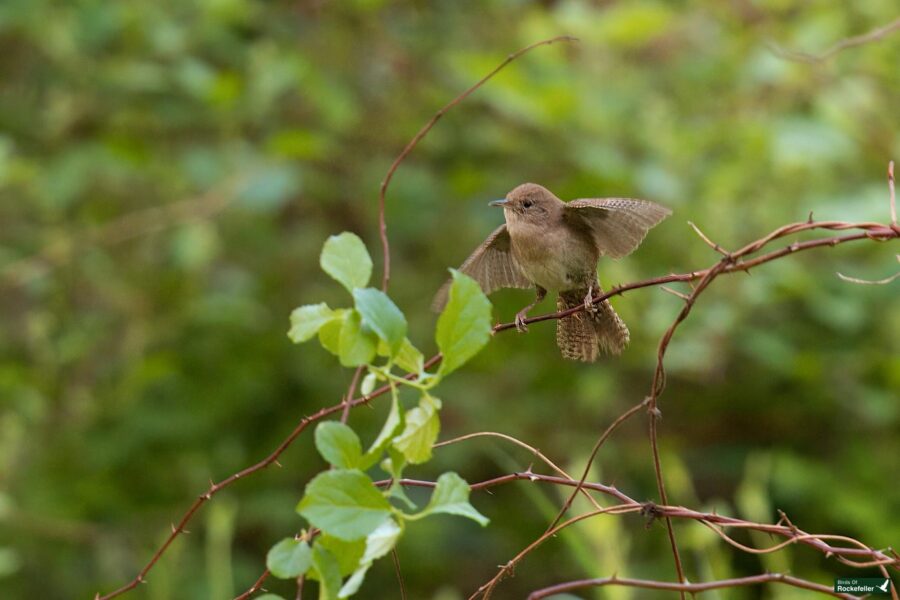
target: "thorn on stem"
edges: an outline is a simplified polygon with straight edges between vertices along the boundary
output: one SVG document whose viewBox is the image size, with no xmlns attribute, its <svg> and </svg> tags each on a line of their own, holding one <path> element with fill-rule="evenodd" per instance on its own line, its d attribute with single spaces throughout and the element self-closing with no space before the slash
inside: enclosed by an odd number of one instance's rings
<svg viewBox="0 0 900 600">
<path fill-rule="evenodd" d="M 662 290 L 667 292 L 680 298 L 686 302 L 690 300 L 689 296 L 678 291 L 663 285 L 659 286 Z"/>
</svg>

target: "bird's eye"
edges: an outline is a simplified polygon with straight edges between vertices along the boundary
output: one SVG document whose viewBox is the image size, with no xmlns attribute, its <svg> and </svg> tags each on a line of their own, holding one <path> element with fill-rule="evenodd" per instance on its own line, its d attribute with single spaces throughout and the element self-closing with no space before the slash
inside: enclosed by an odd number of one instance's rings
<svg viewBox="0 0 900 600">
<path fill-rule="evenodd" d="M 526 209 L 531 207 L 533 203 L 529 200 L 525 200 L 524 202 L 523 200 L 523 207 L 526 208 Z"/>
</svg>

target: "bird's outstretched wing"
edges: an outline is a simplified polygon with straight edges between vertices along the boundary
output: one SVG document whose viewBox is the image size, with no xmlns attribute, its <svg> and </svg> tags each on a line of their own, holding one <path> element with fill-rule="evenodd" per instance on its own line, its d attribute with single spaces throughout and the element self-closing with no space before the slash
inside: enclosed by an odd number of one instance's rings
<svg viewBox="0 0 900 600">
<path fill-rule="evenodd" d="M 462 265 L 459 270 L 477 281 L 487 295 L 500 288 L 529 288 L 534 286 L 522 272 L 511 251 L 511 240 L 505 223 L 491 233 L 488 237 L 472 254 Z M 435 311 L 442 311 L 447 302 L 450 284 L 449 280 L 440 289 L 433 300 L 432 307 Z"/>
<path fill-rule="evenodd" d="M 565 218 L 574 224 L 589 231 L 600 253 L 615 258 L 620 258 L 629 254 L 637 248 L 649 230 L 671 214 L 671 210 L 663 206 L 650 201 L 622 198 L 592 198 L 575 200 L 567 203 L 565 207 Z"/>
</svg>

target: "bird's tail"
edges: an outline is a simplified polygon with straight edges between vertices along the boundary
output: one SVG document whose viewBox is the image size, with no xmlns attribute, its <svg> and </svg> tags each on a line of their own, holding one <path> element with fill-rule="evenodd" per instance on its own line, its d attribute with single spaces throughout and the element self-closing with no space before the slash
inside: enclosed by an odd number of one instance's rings
<svg viewBox="0 0 900 600">
<path fill-rule="evenodd" d="M 592 362 L 596 360 L 600 352 L 618 355 L 628 344 L 630 337 L 628 328 L 612 307 L 608 300 L 595 305 L 596 310 L 592 315 L 586 311 L 576 313 L 557 321 L 557 343 L 564 358 Z M 561 311 L 583 305 L 588 290 L 560 292 L 557 301 L 557 310 Z M 599 288 L 595 288 L 595 293 L 599 292 Z"/>
</svg>

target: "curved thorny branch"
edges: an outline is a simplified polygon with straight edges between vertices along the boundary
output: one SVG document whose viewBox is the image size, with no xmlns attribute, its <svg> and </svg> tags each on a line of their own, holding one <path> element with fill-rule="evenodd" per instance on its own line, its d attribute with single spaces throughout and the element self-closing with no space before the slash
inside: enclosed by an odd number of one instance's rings
<svg viewBox="0 0 900 600">
<path fill-rule="evenodd" d="M 744 271 L 801 251 L 861 241 L 886 241 L 900 238 L 900 226 L 874 223 L 819 222 L 808 221 L 782 227 L 737 251 L 742 258 L 716 270 L 716 276 Z M 309 425 L 342 411 L 347 407 L 351 409 L 385 395 L 390 389 L 390 385 L 384 385 L 367 395 L 340 402 L 301 419 L 292 432 L 264 459 L 216 483 L 211 483 L 210 487 L 197 498 L 177 523 L 172 525 L 171 533 L 135 578 L 120 588 L 103 596 L 97 595 L 98 600 L 106 600 L 125 593 L 145 581 L 146 576 L 200 508 L 217 493 L 240 479 L 278 463 L 279 457 Z M 657 287 L 676 282 L 693 282 L 707 277 L 720 262 L 706 269 L 666 275 L 617 286 L 594 299 L 595 303 L 627 292 L 650 287 Z M 858 230 L 854 233 L 792 243 L 780 249 L 750 258 L 749 255 L 762 249 L 775 240 L 810 228 L 840 231 Z M 601 437 L 593 451 L 581 479 L 577 481 L 571 496 L 562 509 L 567 511 L 575 495 L 586 487 L 585 483 L 590 464 L 604 442 L 625 421 L 649 405 L 645 398 L 617 418 Z M 540 315 L 525 320 L 527 324 L 559 319 L 584 310 L 583 305 L 573 309 Z M 510 322 L 496 325 L 492 330 L 496 334 L 515 328 L 515 324 Z M 441 354 L 435 354 L 424 364 L 427 370 L 441 362 Z M 416 374 L 408 374 L 407 379 L 416 379 Z M 673 333 L 680 320 L 670 328 Z M 664 513 L 663 517 L 672 518 L 672 514 Z"/>
<path fill-rule="evenodd" d="M 658 400 L 665 388 L 664 358 L 670 342 L 680 324 L 690 313 L 698 296 L 720 276 L 750 269 L 801 251 L 860 241 L 886 241 L 900 238 L 892 200 L 892 218 L 890 224 L 808 220 L 784 226 L 734 252 L 725 251 L 699 231 L 702 239 L 722 255 L 721 259 L 706 269 L 662 276 L 614 287 L 593 300 L 594 304 L 629 291 L 679 282 L 689 283 L 694 286 L 690 294 L 678 294 L 686 303 L 659 343 L 656 366 L 648 395 L 614 420 L 597 441 L 579 480 L 572 479 L 545 457 L 523 442 L 515 442 L 534 451 L 535 455 L 557 471 L 557 475 L 543 475 L 531 472 L 510 474 L 470 486 L 476 490 L 514 481 L 528 480 L 573 488 L 572 492 L 562 507 L 558 516 L 541 536 L 500 569 L 496 576 L 472 595 L 489 597 L 497 582 L 507 575 L 512 566 L 561 529 L 595 516 L 638 513 L 649 519 L 665 519 L 679 582 L 670 582 L 609 578 L 568 582 L 534 592 L 531 597 L 536 599 L 564 591 L 608 585 L 615 585 L 676 591 L 682 594 L 712 589 L 767 583 L 778 583 L 834 595 L 829 588 L 788 575 L 771 574 L 705 583 L 686 583 L 671 523 L 672 518 L 694 520 L 712 529 L 728 543 L 744 551 L 770 552 L 795 543 L 810 546 L 850 566 L 859 567 L 876 567 L 888 578 L 887 566 L 900 572 L 900 557 L 894 551 L 879 551 L 851 538 L 806 534 L 784 518 L 777 524 L 759 524 L 668 504 L 657 441 Z M 620 425 L 642 410 L 648 411 L 650 441 L 661 504 L 639 503 L 613 487 L 586 481 L 590 468 L 601 447 Z M 145 582 L 147 575 L 204 504 L 224 488 L 273 464 L 280 466 L 278 458 L 308 426 L 337 413 L 345 421 L 349 410 L 388 393 L 391 385 L 385 385 L 368 394 L 354 398 L 360 371 L 356 371 L 342 401 L 302 419 L 285 439 L 264 459 L 209 486 L 171 528 L 171 533 L 133 580 L 105 596 L 95 596 L 99 600 L 117 597 Z M 437 112 L 395 159 L 381 185 L 379 197 L 379 229 L 384 257 L 383 288 L 387 287 L 390 276 L 390 257 L 385 215 L 386 191 L 394 173 L 405 158 L 443 115 L 477 89 L 502 68 L 531 49 L 556 42 L 574 40 L 564 36 L 535 43 L 510 55 L 485 77 Z M 742 528 L 762 531 L 785 538 L 783 542 L 767 549 L 752 549 L 738 544 L 725 533 L 725 528 Z M 563 520 L 576 495 L 597 492 L 616 498 L 618 504 L 605 508 L 595 502 L 593 511 Z M 810 230 L 846 231 L 852 232 L 793 243 L 762 254 L 758 253 L 780 238 Z M 584 310 L 584 305 L 575 308 L 525 319 L 526 324 L 559 319 Z M 265 570 L 252 586 L 238 598 L 248 598 L 261 588 L 269 573 Z M 426 371 L 441 362 L 442 356 L 437 354 L 424 363 Z M 515 327 L 515 323 L 500 323 L 492 329 L 497 334 Z M 402 480 L 403 485 L 434 485 L 430 482 Z M 841 541 L 851 546 L 836 546 L 827 540 Z M 414 381 L 416 374 L 407 374 L 406 378 Z"/>
</svg>

